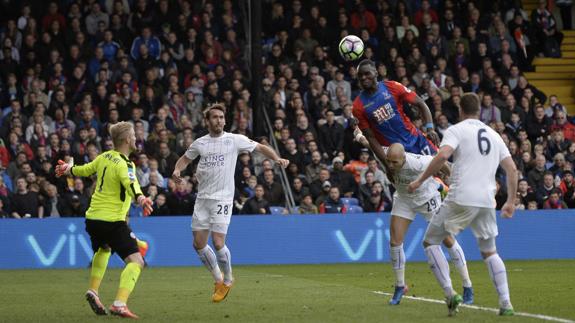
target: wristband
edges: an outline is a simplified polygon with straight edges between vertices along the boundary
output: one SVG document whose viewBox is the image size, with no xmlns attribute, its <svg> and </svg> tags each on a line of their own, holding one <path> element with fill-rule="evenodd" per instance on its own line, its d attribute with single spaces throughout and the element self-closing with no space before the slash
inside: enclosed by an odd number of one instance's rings
<svg viewBox="0 0 575 323">
<path fill-rule="evenodd" d="M 425 124 L 424 128 L 427 129 L 433 129 L 434 127 L 433 123 L 431 122 L 429 122 Z"/>
</svg>

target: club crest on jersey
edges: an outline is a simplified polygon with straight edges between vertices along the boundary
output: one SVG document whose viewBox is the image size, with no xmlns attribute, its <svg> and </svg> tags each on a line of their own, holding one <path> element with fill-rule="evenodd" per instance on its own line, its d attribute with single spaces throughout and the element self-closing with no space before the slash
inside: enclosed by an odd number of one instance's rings
<svg viewBox="0 0 575 323">
<path fill-rule="evenodd" d="M 385 105 L 379 107 L 372 112 L 371 113 L 376 122 L 380 124 L 394 117 L 395 113 L 390 103 L 386 103 Z"/>
<path fill-rule="evenodd" d="M 232 140 L 231 139 L 227 139 L 225 140 L 224 141 L 224 145 L 228 146 L 232 144 Z"/>
<path fill-rule="evenodd" d="M 131 182 L 134 182 L 136 179 L 135 172 L 134 174 L 134 169 L 130 167 L 128 169 L 128 177 Z"/>
</svg>

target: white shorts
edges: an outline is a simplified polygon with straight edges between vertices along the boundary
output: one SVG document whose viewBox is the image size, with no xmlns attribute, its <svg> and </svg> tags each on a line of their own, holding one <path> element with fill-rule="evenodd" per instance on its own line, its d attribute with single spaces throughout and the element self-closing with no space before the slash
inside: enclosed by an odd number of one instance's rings
<svg viewBox="0 0 575 323">
<path fill-rule="evenodd" d="M 439 232 L 434 232 L 442 229 L 451 234 L 456 235 L 469 226 L 476 238 L 485 240 L 491 238 L 495 238 L 498 234 L 498 230 L 495 209 L 491 208 L 467 206 L 463 206 L 450 201 L 445 201 L 438 213 L 433 217 L 426 233 L 426 237 L 437 234 Z"/>
<path fill-rule="evenodd" d="M 218 200 L 204 199 L 197 199 L 194 208 L 194 212 L 192 218 L 192 223 L 191 225 L 192 231 L 203 231 L 207 230 L 224 234 L 227 234 L 228 227 L 231 219 L 233 205 L 233 201 L 223 202 Z"/>
<path fill-rule="evenodd" d="M 440 193 L 430 199 L 429 201 L 421 205 L 414 207 L 411 202 L 396 194 L 394 195 L 393 206 L 391 212 L 392 216 L 396 216 L 407 219 L 412 221 L 416 218 L 416 214 L 420 214 L 429 222 L 433 216 L 437 213 L 440 208 L 441 204 L 441 200 Z"/>
</svg>

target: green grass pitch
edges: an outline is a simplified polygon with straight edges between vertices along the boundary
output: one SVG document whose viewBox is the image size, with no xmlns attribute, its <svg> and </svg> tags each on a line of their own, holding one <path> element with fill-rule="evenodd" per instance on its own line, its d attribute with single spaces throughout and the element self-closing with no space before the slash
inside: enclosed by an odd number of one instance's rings
<svg viewBox="0 0 575 323">
<path fill-rule="evenodd" d="M 372 264 L 247 266 L 235 266 L 236 283 L 227 300 L 219 304 L 210 303 L 210 298 L 213 287 L 211 277 L 203 267 L 147 268 L 142 274 L 129 303 L 131 309 L 145 322 L 415 322 L 535 322 L 540 320 L 523 317 L 502 318 L 493 313 L 463 308 L 456 319 L 448 318 L 445 305 L 405 299 L 399 307 L 386 305 L 390 297 L 372 293 L 376 291 L 393 292 L 393 275 L 389 263 Z M 96 317 L 89 308 L 83 296 L 87 286 L 89 270 L 12 270 L 0 271 L 0 322 L 106 322 L 120 319 L 113 317 Z M 512 300 L 517 311 L 575 320 L 575 260 L 555 260 L 551 261 L 506 261 Z M 407 263 L 406 279 L 410 287 L 408 295 L 438 299 L 442 299 L 442 292 L 425 263 Z M 474 284 L 477 305 L 497 308 L 497 297 L 484 264 L 480 262 L 468 262 L 470 274 Z M 102 301 L 108 306 L 113 300 L 121 271 L 114 269 L 107 272 L 100 291 Z M 460 291 L 460 280 L 452 267 L 453 285 Z"/>
</svg>

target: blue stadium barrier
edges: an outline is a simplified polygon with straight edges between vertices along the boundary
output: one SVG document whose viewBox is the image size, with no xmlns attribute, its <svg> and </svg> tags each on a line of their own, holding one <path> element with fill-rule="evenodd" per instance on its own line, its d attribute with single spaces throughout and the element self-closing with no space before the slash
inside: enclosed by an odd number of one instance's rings
<svg viewBox="0 0 575 323">
<path fill-rule="evenodd" d="M 229 232 L 228 246 L 231 250 L 235 264 L 294 264 L 317 263 L 387 262 L 389 258 L 389 213 L 333 215 L 252 216 L 233 216 Z M 79 268 L 88 266 L 92 253 L 89 238 L 84 229 L 84 221 L 81 217 L 52 219 L 0 220 L 0 269 L 33 268 Z M 575 258 L 575 214 L 571 211 L 558 211 L 543 211 L 518 212 L 513 219 L 498 219 L 500 232 L 497 242 L 498 248 L 504 259 L 554 259 Z M 131 226 L 138 237 L 151 243 L 147 259 L 150 266 L 179 266 L 200 265 L 192 246 L 191 221 L 189 216 L 179 217 L 132 218 Z M 427 223 L 419 217 L 413 222 L 404 244 L 407 259 L 411 261 L 425 261 L 421 244 Z M 471 232 L 466 231 L 457 238 L 467 254 L 467 260 L 480 260 L 480 255 Z M 110 265 L 120 266 L 121 262 L 115 255 L 111 260 Z"/>
</svg>

